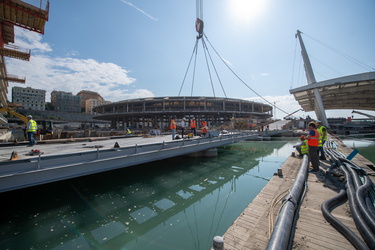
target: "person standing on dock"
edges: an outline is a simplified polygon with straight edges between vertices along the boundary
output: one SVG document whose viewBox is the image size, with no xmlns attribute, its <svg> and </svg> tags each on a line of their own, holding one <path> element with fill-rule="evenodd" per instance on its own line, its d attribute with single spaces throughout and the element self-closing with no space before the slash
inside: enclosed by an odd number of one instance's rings
<svg viewBox="0 0 375 250">
<path fill-rule="evenodd" d="M 186 125 L 186 118 L 184 117 L 181 122 L 180 124 L 181 126 L 181 135 L 183 139 L 184 137 L 184 133 Z"/>
<path fill-rule="evenodd" d="M 308 125 L 309 131 L 310 129 L 308 136 L 306 137 L 308 144 L 308 151 L 309 159 L 312 165 L 312 170 L 309 170 L 309 172 L 311 172 L 315 173 L 319 171 L 319 160 L 318 153 L 319 137 L 319 133 L 316 128 L 316 126 L 314 122 L 310 122 Z"/>
<path fill-rule="evenodd" d="M 190 125 L 191 131 L 194 136 L 196 136 L 196 121 L 194 117 L 190 120 Z"/>
<path fill-rule="evenodd" d="M 174 140 L 176 135 L 176 130 L 177 126 L 176 121 L 176 117 L 174 114 L 173 116 L 170 123 L 170 128 L 172 131 L 172 140 Z"/>
<path fill-rule="evenodd" d="M 34 138 L 33 137 L 37 130 L 37 124 L 35 120 L 33 120 L 31 115 L 27 115 L 28 123 L 26 130 L 29 142 L 29 145 L 30 147 L 36 144 L 36 142 Z"/>
<path fill-rule="evenodd" d="M 324 160 L 326 160 L 325 154 L 323 146 L 327 138 L 327 130 L 325 126 L 323 126 L 321 121 L 317 120 L 316 122 L 317 128 L 318 131 L 320 136 L 319 138 L 318 153 L 318 157 L 320 151 L 320 155 L 319 159 Z"/>
</svg>

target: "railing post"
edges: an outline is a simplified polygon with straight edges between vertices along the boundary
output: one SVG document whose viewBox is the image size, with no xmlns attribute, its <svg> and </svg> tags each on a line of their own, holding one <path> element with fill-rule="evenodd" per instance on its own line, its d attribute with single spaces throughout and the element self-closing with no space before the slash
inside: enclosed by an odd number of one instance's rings
<svg viewBox="0 0 375 250">
<path fill-rule="evenodd" d="M 137 150 L 138 146 L 139 145 L 135 144 L 135 154 L 137 154 Z"/>
<path fill-rule="evenodd" d="M 40 169 L 41 161 L 41 154 L 39 154 L 38 159 L 37 169 Z"/>
<path fill-rule="evenodd" d="M 97 161 L 99 158 L 99 148 L 97 148 Z"/>
</svg>

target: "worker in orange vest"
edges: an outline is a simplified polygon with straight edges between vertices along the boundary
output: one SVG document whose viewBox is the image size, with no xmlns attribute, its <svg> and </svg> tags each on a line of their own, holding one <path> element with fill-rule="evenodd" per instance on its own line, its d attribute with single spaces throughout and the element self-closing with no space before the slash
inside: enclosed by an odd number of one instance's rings
<svg viewBox="0 0 375 250">
<path fill-rule="evenodd" d="M 190 120 L 190 125 L 191 131 L 195 137 L 196 135 L 196 121 L 194 117 Z"/>
<path fill-rule="evenodd" d="M 308 145 L 308 151 L 309 159 L 312 165 L 313 169 L 308 171 L 310 172 L 317 173 L 319 170 L 319 159 L 318 152 L 319 140 L 320 136 L 318 131 L 316 128 L 316 124 L 313 122 L 308 123 L 309 133 L 307 137 L 306 137 Z"/>
<path fill-rule="evenodd" d="M 205 118 L 203 118 L 201 122 L 202 128 L 207 126 L 207 123 Z"/>
<path fill-rule="evenodd" d="M 172 140 L 176 139 L 175 138 L 177 125 L 176 122 L 176 117 L 174 114 L 173 116 L 170 123 L 170 128 L 172 131 Z"/>
<path fill-rule="evenodd" d="M 202 136 L 205 137 L 206 137 L 206 135 L 208 132 L 208 128 L 209 127 L 205 126 L 203 127 L 202 128 Z"/>
</svg>

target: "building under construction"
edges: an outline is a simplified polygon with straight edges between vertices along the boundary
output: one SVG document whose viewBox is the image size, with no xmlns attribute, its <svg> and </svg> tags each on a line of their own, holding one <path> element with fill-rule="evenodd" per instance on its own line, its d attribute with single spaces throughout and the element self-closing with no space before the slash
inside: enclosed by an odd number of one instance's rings
<svg viewBox="0 0 375 250">
<path fill-rule="evenodd" d="M 21 60 L 29 61 L 30 57 L 30 49 L 23 49 L 11 44 L 15 42 L 14 35 L 14 26 L 16 26 L 39 33 L 44 34 L 44 30 L 45 24 L 48 20 L 49 6 L 49 2 L 45 0 L 33 1 L 34 2 L 38 2 L 38 6 L 35 6 L 20 0 L 1 0 L 0 3 L 0 106 L 4 107 L 8 106 L 7 101 L 8 86 L 9 86 L 8 82 L 25 83 L 25 79 L 17 76 L 8 74 L 6 68 L 5 57 L 15 58 Z"/>
<path fill-rule="evenodd" d="M 260 124 L 272 116 L 272 106 L 267 104 L 259 103 L 240 99 L 209 97 L 156 97 L 126 100 L 103 105 L 93 108 L 96 113 L 95 119 L 111 121 L 111 128 L 123 129 L 128 127 L 140 129 L 145 129 L 158 128 L 163 129 L 168 128 L 171 117 L 175 115 L 178 121 L 184 118 L 191 119 L 193 116 L 199 123 L 204 117 L 207 121 L 209 126 L 219 126 L 234 119 L 246 119 L 249 124 Z"/>
</svg>

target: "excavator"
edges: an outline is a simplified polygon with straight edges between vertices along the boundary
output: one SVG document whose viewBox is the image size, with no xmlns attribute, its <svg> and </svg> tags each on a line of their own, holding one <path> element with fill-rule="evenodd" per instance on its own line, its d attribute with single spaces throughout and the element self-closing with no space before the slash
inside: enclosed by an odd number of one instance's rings
<svg viewBox="0 0 375 250">
<path fill-rule="evenodd" d="M 38 127 L 37 134 L 46 135 L 52 135 L 53 133 L 53 123 L 52 121 L 44 120 L 36 120 Z M 0 112 L 6 112 L 22 120 L 25 124 L 27 127 L 28 121 L 28 120 L 26 116 L 18 112 L 14 109 L 9 107 L 0 107 Z"/>
<path fill-rule="evenodd" d="M 373 123 L 375 120 L 375 116 L 358 111 L 354 110 L 351 112 L 354 113 L 369 117 L 372 121 Z"/>
<path fill-rule="evenodd" d="M 303 109 L 301 108 L 289 114 L 282 119 L 286 119 L 285 120 L 287 119 L 291 116 L 299 111 L 303 111 Z"/>
</svg>

